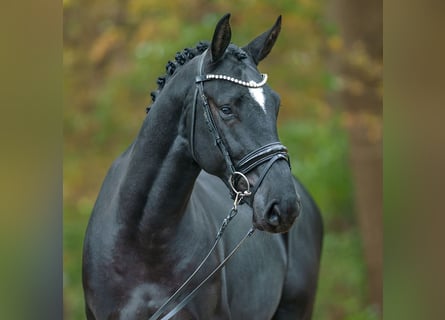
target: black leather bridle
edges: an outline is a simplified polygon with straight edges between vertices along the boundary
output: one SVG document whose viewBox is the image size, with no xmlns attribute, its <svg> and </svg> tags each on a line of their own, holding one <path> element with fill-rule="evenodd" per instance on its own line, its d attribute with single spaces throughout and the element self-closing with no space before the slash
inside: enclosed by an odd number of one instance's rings
<svg viewBox="0 0 445 320">
<path fill-rule="evenodd" d="M 178 313 L 195 295 L 202 286 L 218 271 L 225 266 L 228 261 L 240 247 L 245 240 L 253 234 L 255 229 L 253 226 L 229 254 L 213 270 L 209 275 L 205 278 L 180 302 L 164 316 L 161 315 L 167 311 L 167 307 L 174 299 L 178 298 L 184 288 L 190 283 L 192 279 L 202 267 L 215 249 L 221 238 L 229 222 L 234 218 L 238 211 L 238 204 L 242 203 L 245 197 L 253 198 L 260 185 L 274 163 L 279 160 L 285 160 L 290 165 L 287 148 L 279 142 L 275 142 L 267 144 L 247 154 L 239 161 L 235 164 L 223 139 L 220 134 L 214 118 L 212 114 L 208 100 L 204 92 L 204 82 L 212 80 L 221 80 L 230 81 L 243 86 L 253 88 L 258 88 L 264 85 L 267 80 L 267 75 L 263 75 L 263 80 L 258 83 L 253 81 L 247 82 L 223 75 L 203 74 L 203 63 L 207 50 L 202 55 L 198 67 L 198 75 L 196 78 L 196 87 L 194 101 L 192 109 L 192 116 L 190 142 L 192 156 L 196 160 L 194 144 L 194 140 L 196 117 L 196 113 L 198 102 L 198 94 L 202 101 L 205 120 L 217 146 L 222 154 L 227 167 L 230 172 L 229 183 L 231 187 L 231 194 L 234 201 L 234 205 L 220 227 L 216 238 L 208 253 L 195 270 L 175 292 L 163 304 L 148 320 L 157 320 L 162 316 L 162 320 L 166 320 L 170 319 Z M 245 175 L 262 164 L 266 164 L 254 187 L 251 192 L 249 181 Z M 243 179 L 246 185 L 242 191 L 237 185 L 238 180 Z"/>
<path fill-rule="evenodd" d="M 214 118 L 206 95 L 204 91 L 204 82 L 216 80 L 227 81 L 250 88 L 258 88 L 263 86 L 267 80 L 267 75 L 263 74 L 263 80 L 259 82 L 249 81 L 249 82 L 241 80 L 225 75 L 204 74 L 203 69 L 204 61 L 207 50 L 201 56 L 198 65 L 198 75 L 195 80 L 196 86 L 194 101 L 192 109 L 192 116 L 190 142 L 192 155 L 196 161 L 194 142 L 195 126 L 198 101 L 198 95 L 201 97 L 205 121 L 212 135 L 216 145 L 220 151 L 223 157 L 230 174 L 229 182 L 231 186 L 236 185 L 240 177 L 244 178 L 245 182 L 249 183 L 245 175 L 257 167 L 267 162 L 267 164 L 256 182 L 254 187 L 250 193 L 243 196 L 249 196 L 253 198 L 263 180 L 274 163 L 279 160 L 285 160 L 290 167 L 289 155 L 286 147 L 279 142 L 273 142 L 265 145 L 247 154 L 238 162 L 234 163 L 225 142 L 220 133 Z M 231 192 L 232 198 L 237 194 Z M 247 189 L 251 188 L 247 185 Z"/>
</svg>

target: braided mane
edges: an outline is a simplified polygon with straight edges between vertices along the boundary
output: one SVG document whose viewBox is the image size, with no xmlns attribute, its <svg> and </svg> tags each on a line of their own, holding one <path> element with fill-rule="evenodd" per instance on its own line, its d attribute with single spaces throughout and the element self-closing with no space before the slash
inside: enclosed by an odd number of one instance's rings
<svg viewBox="0 0 445 320">
<path fill-rule="evenodd" d="M 161 90 L 164 88 L 165 84 L 168 80 L 176 71 L 180 67 L 185 64 L 196 56 L 201 54 L 209 47 L 209 43 L 205 41 L 200 41 L 195 48 L 186 48 L 181 51 L 176 53 L 174 61 L 170 60 L 167 63 L 165 68 L 166 70 L 166 74 L 158 77 L 156 82 L 158 86 L 157 90 L 150 93 L 152 101 L 154 103 L 156 99 Z M 228 49 L 229 53 L 234 55 L 240 60 L 244 59 L 248 56 L 243 50 L 231 44 Z M 150 109 L 151 108 L 147 106 L 146 110 L 147 114 Z"/>
</svg>

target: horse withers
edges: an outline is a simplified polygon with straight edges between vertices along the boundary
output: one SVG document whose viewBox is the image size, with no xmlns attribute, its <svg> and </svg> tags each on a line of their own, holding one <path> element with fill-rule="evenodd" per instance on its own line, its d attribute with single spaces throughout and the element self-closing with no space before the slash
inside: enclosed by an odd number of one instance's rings
<svg viewBox="0 0 445 320">
<path fill-rule="evenodd" d="M 85 236 L 83 256 L 83 285 L 88 319 L 149 319 L 159 310 L 165 315 L 204 279 L 236 246 L 245 233 L 253 227 L 257 232 L 247 239 L 227 264 L 204 284 L 193 298 L 175 315 L 174 319 L 310 319 L 315 299 L 323 232 L 320 213 L 310 195 L 291 173 L 287 150 L 279 141 L 276 124 L 280 101 L 279 96 L 267 84 L 267 75 L 259 73 L 257 66 L 272 50 L 281 28 L 281 18 L 268 30 L 242 48 L 231 44 L 231 31 L 228 13 L 217 23 L 211 43 L 201 42 L 194 48 L 188 48 L 176 54 L 175 61 L 168 61 L 166 75 L 158 78 L 158 89 L 152 93 L 153 103 L 136 138 L 130 146 L 112 165 L 107 174 L 95 204 Z M 205 262 L 181 294 L 163 311 L 161 307 L 196 269 L 209 250 L 221 223 L 235 204 L 238 212 Z"/>
</svg>

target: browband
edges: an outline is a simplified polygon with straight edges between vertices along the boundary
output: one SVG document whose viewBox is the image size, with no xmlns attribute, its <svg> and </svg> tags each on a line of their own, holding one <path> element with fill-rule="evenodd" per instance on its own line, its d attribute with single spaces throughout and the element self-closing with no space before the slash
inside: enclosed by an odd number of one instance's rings
<svg viewBox="0 0 445 320">
<path fill-rule="evenodd" d="M 207 74 L 205 75 L 198 75 L 196 78 L 196 83 L 200 83 L 211 80 L 223 80 L 231 82 L 240 85 L 251 88 L 258 88 L 264 86 L 266 83 L 268 78 L 267 74 L 260 74 L 262 75 L 262 79 L 260 82 L 256 82 L 252 80 L 248 82 L 246 81 L 241 80 L 225 75 Z"/>
</svg>

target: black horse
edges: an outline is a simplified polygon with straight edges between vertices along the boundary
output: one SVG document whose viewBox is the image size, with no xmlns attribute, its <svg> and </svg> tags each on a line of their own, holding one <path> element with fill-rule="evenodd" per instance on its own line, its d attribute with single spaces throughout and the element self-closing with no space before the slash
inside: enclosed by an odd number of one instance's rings
<svg viewBox="0 0 445 320">
<path fill-rule="evenodd" d="M 151 94 L 154 102 L 135 141 L 112 165 L 104 181 L 92 213 L 86 233 L 83 256 L 83 280 L 87 319 L 149 319 L 199 265 L 211 246 L 220 225 L 232 207 L 239 203 L 238 212 L 209 258 L 184 291 L 165 311 L 169 311 L 223 260 L 252 226 L 258 231 L 248 238 L 229 262 L 206 283 L 174 318 L 181 319 L 311 319 L 317 284 L 323 229 L 319 211 L 307 191 L 292 175 L 289 167 L 286 148 L 278 142 L 276 124 L 280 101 L 279 96 L 266 84 L 267 76 L 258 73 L 257 66 L 270 52 L 280 32 L 281 16 L 273 27 L 242 48 L 231 44 L 230 15 L 225 15 L 217 24 L 211 43 L 203 43 L 178 53 L 174 62 L 167 63 L 167 75 L 158 79 L 158 90 Z"/>
</svg>

